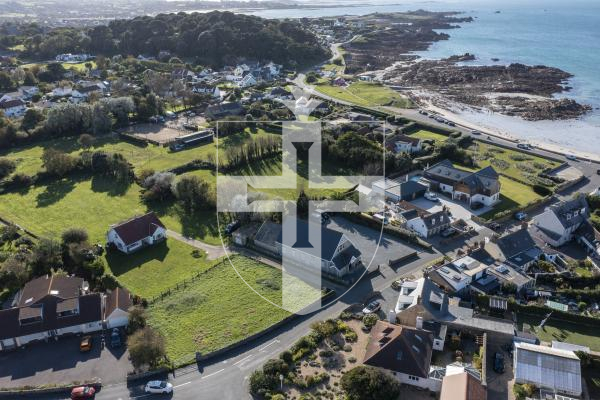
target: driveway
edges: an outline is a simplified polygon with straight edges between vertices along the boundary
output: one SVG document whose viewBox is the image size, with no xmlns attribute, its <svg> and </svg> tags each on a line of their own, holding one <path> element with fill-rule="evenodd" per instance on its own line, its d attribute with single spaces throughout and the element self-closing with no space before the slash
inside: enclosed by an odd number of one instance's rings
<svg viewBox="0 0 600 400">
<path fill-rule="evenodd" d="M 68 383 L 101 377 L 103 384 L 118 382 L 124 380 L 127 373 L 133 369 L 128 359 L 128 354 L 124 347 L 116 349 L 107 348 L 100 350 L 100 335 L 94 335 L 92 351 L 85 353 L 79 352 L 80 337 L 76 336 L 58 339 L 58 341 L 42 342 L 29 345 L 24 348 L 11 352 L 0 354 L 0 387 L 4 388 L 34 385 Z"/>
</svg>

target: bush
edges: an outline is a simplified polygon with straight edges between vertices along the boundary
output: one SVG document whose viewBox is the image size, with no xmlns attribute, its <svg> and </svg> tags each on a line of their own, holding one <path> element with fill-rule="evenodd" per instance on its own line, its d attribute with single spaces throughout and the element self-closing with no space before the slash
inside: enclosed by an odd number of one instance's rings
<svg viewBox="0 0 600 400">
<path fill-rule="evenodd" d="M 366 366 L 358 366 L 344 374 L 341 379 L 341 386 L 350 400 L 397 400 L 400 394 L 401 385 L 396 379 L 389 374 L 377 368 Z"/>
<path fill-rule="evenodd" d="M 523 400 L 528 397 L 532 397 L 535 391 L 535 386 L 528 384 L 514 384 L 513 389 L 513 393 L 514 393 L 517 400 Z"/>
<path fill-rule="evenodd" d="M 365 326 L 369 328 L 370 328 L 375 325 L 379 318 L 376 314 L 368 314 L 364 316 L 362 321 Z"/>
<path fill-rule="evenodd" d="M 284 350 L 279 356 L 280 359 L 289 364 L 291 364 L 293 361 L 293 355 L 291 351 L 287 350 Z"/>
<path fill-rule="evenodd" d="M 348 358 L 348 362 L 352 363 L 356 363 L 357 360 L 356 357 L 352 356 Z"/>
<path fill-rule="evenodd" d="M 16 168 L 16 165 L 14 161 L 7 158 L 0 157 L 0 180 L 11 174 Z"/>
<path fill-rule="evenodd" d="M 355 331 L 350 331 L 344 334 L 344 338 L 346 341 L 347 342 L 356 342 L 358 338 L 358 336 Z"/>
<path fill-rule="evenodd" d="M 348 344 L 345 344 L 343 348 L 344 352 L 351 352 L 352 350 L 352 346 Z"/>
<path fill-rule="evenodd" d="M 545 197 L 550 195 L 552 194 L 552 190 L 545 186 L 539 184 L 535 184 L 532 188 L 533 188 L 534 192 L 541 196 Z"/>
<path fill-rule="evenodd" d="M 268 392 L 275 389 L 278 383 L 275 377 L 266 375 L 262 370 L 256 370 L 250 375 L 249 384 L 249 389 L 251 394 L 263 396 Z"/>
</svg>

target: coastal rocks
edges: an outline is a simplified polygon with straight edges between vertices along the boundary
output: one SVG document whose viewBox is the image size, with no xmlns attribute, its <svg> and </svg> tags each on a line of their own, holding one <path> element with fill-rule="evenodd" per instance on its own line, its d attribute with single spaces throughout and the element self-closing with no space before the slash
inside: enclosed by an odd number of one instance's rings
<svg viewBox="0 0 600 400">
<path fill-rule="evenodd" d="M 441 94 L 449 100 L 471 106 L 484 108 L 508 115 L 516 115 L 528 120 L 567 119 L 579 117 L 589 111 L 591 107 L 566 99 L 553 99 L 551 95 L 567 91 L 566 81 L 572 75 L 557 68 L 537 65 L 531 66 L 520 64 L 481 66 L 461 66 L 456 63 L 466 60 L 471 60 L 474 56 L 468 53 L 460 56 L 454 56 L 441 60 L 423 60 L 408 64 L 401 65 L 386 74 L 385 78 L 388 83 L 423 89 Z"/>
</svg>

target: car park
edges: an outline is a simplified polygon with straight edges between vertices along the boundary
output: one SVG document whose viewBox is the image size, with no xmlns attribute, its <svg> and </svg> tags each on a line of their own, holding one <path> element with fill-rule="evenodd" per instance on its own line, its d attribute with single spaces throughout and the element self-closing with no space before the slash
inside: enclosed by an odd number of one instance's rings
<svg viewBox="0 0 600 400">
<path fill-rule="evenodd" d="M 92 337 L 90 336 L 84 336 L 81 341 L 80 344 L 80 351 L 83 352 L 87 352 L 91 350 L 92 346 Z"/>
<path fill-rule="evenodd" d="M 374 313 L 380 310 L 381 308 L 381 303 L 378 301 L 372 301 L 364 308 L 363 308 L 362 312 L 365 314 L 369 314 Z"/>
<path fill-rule="evenodd" d="M 72 389 L 70 397 L 74 400 L 77 399 L 89 399 L 94 397 L 96 392 L 95 388 L 91 386 L 79 386 Z"/>
<path fill-rule="evenodd" d="M 171 383 L 164 381 L 155 380 L 157 381 L 151 381 L 146 384 L 144 388 L 145 393 L 162 394 L 168 394 L 173 392 L 173 387 Z"/>
</svg>

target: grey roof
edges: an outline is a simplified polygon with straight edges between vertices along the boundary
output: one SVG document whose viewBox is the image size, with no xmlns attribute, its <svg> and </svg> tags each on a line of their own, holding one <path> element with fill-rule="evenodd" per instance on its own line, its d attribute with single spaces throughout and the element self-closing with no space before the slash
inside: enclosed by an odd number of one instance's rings
<svg viewBox="0 0 600 400">
<path fill-rule="evenodd" d="M 507 260 L 517 255 L 527 251 L 537 246 L 527 229 L 520 229 L 501 237 L 497 240 L 497 244 Z"/>
<path fill-rule="evenodd" d="M 423 220 L 427 228 L 430 229 L 450 224 L 451 222 L 450 218 L 447 211 L 442 210 L 435 213 L 423 216 Z"/>
<path fill-rule="evenodd" d="M 321 257 L 326 260 L 332 260 L 336 250 L 343 236 L 340 232 L 329 229 L 322 225 L 321 226 Z M 309 223 L 298 218 L 296 223 L 297 233 L 297 238 L 299 241 L 303 238 L 309 238 Z M 296 243 L 293 247 L 310 247 L 310 243 Z M 281 225 L 280 227 L 277 242 L 283 244 Z"/>
<path fill-rule="evenodd" d="M 404 211 L 399 214 L 408 221 L 415 219 L 419 217 L 419 214 L 417 210 L 416 209 L 412 209 L 410 210 Z"/>
<path fill-rule="evenodd" d="M 557 217 L 565 228 L 577 226 L 589 218 L 589 208 L 586 200 L 584 196 L 577 196 L 572 199 L 567 201 L 563 201 L 550 206 L 549 208 Z"/>
<path fill-rule="evenodd" d="M 476 172 L 466 171 L 453 166 L 452 162 L 446 159 L 431 167 L 426 170 L 426 175 L 431 178 L 454 183 L 461 183 L 467 185 L 472 191 L 477 192 L 484 190 L 488 190 L 494 193 L 498 192 L 500 189 L 499 176 L 493 167 L 489 166 Z"/>
</svg>

